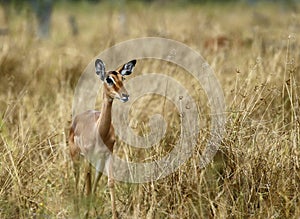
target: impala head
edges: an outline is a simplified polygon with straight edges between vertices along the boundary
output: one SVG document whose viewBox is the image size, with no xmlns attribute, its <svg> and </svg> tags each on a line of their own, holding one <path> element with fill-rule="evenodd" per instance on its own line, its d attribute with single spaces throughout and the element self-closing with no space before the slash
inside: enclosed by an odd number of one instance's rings
<svg viewBox="0 0 300 219">
<path fill-rule="evenodd" d="M 95 62 L 95 67 L 96 73 L 104 83 L 104 91 L 108 97 L 109 96 L 112 99 L 118 99 L 122 101 L 123 102 L 127 102 L 129 99 L 129 95 L 127 91 L 123 85 L 123 81 L 125 80 L 125 76 L 126 76 L 131 74 L 136 63 L 136 60 L 133 60 L 125 64 L 120 68 L 114 71 L 112 71 L 106 72 L 104 63 L 99 59 L 98 58 Z"/>
</svg>

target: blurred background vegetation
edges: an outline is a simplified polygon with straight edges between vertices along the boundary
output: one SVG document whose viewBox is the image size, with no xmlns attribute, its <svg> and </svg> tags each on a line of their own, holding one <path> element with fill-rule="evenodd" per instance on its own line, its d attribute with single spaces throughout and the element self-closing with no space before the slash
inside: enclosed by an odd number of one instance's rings
<svg viewBox="0 0 300 219">
<path fill-rule="evenodd" d="M 273 3 L 281 5 L 281 8 L 286 9 L 296 9 L 298 0 L 263 0 L 259 1 L 255 0 L 139 0 L 141 1 L 135 0 L 78 0 L 30 0 L 26 1 L 20 0 L 1 0 L 0 3 L 3 9 L 5 26 L 0 27 L 0 34 L 7 34 L 9 30 L 9 24 L 10 16 L 17 16 L 21 11 L 25 11 L 27 15 L 28 19 L 32 19 L 33 15 L 36 19 L 37 25 L 36 32 L 37 38 L 48 38 L 50 33 L 51 27 L 51 17 L 54 9 L 64 4 L 76 4 L 78 5 L 86 3 L 93 4 L 101 3 L 108 4 L 110 7 L 119 9 L 120 10 L 125 7 L 126 4 L 132 4 L 136 3 L 141 4 L 155 4 L 163 6 L 180 7 L 185 7 L 189 5 L 218 4 L 218 5 L 223 4 L 243 3 L 250 6 L 254 6 L 258 4 L 265 3 Z M 76 15 L 73 14 L 69 16 L 69 22 L 71 26 L 73 35 L 75 35 L 79 33 L 77 22 Z M 126 18 L 124 13 L 121 14 L 123 20 Z M 31 26 L 27 28 L 32 31 L 35 29 Z"/>
</svg>

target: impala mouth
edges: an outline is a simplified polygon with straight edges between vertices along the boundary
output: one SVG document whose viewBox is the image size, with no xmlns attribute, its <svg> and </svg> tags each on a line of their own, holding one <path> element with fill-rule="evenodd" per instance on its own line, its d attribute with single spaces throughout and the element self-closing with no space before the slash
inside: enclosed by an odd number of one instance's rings
<svg viewBox="0 0 300 219">
<path fill-rule="evenodd" d="M 128 101 L 129 99 L 129 97 L 122 97 L 124 98 L 120 98 L 120 101 L 124 103 Z"/>
<path fill-rule="evenodd" d="M 123 98 L 117 97 L 114 98 L 117 99 L 124 103 L 128 101 L 129 100 L 129 96 L 127 96 L 123 97 L 125 96 L 121 97 Z"/>
</svg>

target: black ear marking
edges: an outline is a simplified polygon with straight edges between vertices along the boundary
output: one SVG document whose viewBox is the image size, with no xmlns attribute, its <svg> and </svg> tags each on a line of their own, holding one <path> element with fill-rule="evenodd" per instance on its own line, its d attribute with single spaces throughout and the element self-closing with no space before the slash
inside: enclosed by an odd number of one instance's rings
<svg viewBox="0 0 300 219">
<path fill-rule="evenodd" d="M 130 75 L 132 72 L 136 64 L 136 60 L 131 60 L 131 61 L 123 65 L 123 66 L 120 71 L 120 74 L 124 76 L 125 75 Z"/>
<path fill-rule="evenodd" d="M 95 61 L 95 69 L 96 73 L 100 78 L 102 81 L 104 80 L 105 76 L 105 65 L 102 60 L 98 59 Z"/>
</svg>

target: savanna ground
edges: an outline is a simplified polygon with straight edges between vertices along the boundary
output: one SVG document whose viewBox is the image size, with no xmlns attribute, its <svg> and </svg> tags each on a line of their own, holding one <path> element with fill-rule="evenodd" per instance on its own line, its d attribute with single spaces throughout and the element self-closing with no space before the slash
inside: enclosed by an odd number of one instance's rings
<svg viewBox="0 0 300 219">
<path fill-rule="evenodd" d="M 71 119 L 73 94 L 77 81 L 89 62 L 103 50 L 125 40 L 148 36 L 158 36 L 180 41 L 199 52 L 213 68 L 224 92 L 226 104 L 226 130 L 219 150 L 212 163 L 204 169 L 199 168 L 199 154 L 210 136 L 210 112 L 205 93 L 200 89 L 195 89 L 187 72 L 173 64 L 156 60 L 139 60 L 133 76 L 150 72 L 158 72 L 174 76 L 198 99 L 200 119 L 204 121 L 193 156 L 175 172 L 163 179 L 151 183 L 135 184 L 116 182 L 117 209 L 121 218 L 300 218 L 300 174 L 299 65 L 300 51 L 299 37 L 300 25 L 299 6 L 285 7 L 281 5 L 259 4 L 252 7 L 240 4 L 208 5 L 166 5 L 134 3 L 121 9 L 114 8 L 107 4 L 88 5 L 84 2 L 73 5 L 64 4 L 56 5 L 53 13 L 51 38 L 47 40 L 36 40 L 30 30 L 35 19 L 25 11 L 12 11 L 9 23 L 10 33 L 0 37 L 0 113 L 0 218 L 74 218 L 73 202 L 74 186 L 73 172 L 66 142 Z M 164 112 L 168 122 L 173 125 L 159 145 L 149 151 L 136 150 L 118 141 L 118 154 L 125 155 L 134 161 L 138 160 L 157 159 L 171 148 L 180 133 L 177 109 L 162 110 L 163 107 L 173 107 L 172 103 L 166 104 L 164 98 L 146 97 L 134 105 L 131 114 L 136 123 L 134 128 L 147 127 L 147 113 Z M 107 178 L 103 176 L 90 217 L 111 218 L 110 197 L 106 184 Z M 78 36 L 72 36 L 68 21 L 69 15 L 74 15 L 78 21 L 79 31 Z M 121 23 L 120 11 L 125 12 L 127 22 Z"/>
</svg>

